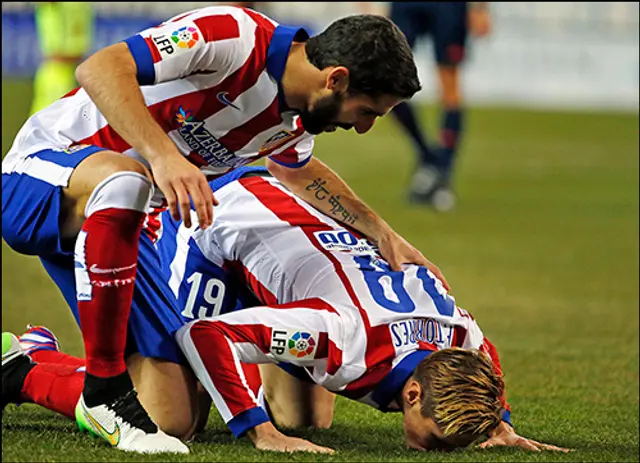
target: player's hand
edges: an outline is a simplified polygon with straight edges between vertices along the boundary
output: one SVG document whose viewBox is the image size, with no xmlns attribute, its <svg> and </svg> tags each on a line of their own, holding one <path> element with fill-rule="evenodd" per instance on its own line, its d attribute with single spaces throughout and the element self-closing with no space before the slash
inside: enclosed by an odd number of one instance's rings
<svg viewBox="0 0 640 463">
<path fill-rule="evenodd" d="M 301 438 L 290 437 L 283 434 L 275 428 L 271 422 L 267 422 L 259 425 L 248 432 L 248 436 L 258 450 L 264 450 L 280 452 L 303 452 L 331 454 L 336 453 L 332 449 L 325 447 L 319 446 Z"/>
<path fill-rule="evenodd" d="M 165 196 L 172 217 L 176 220 L 182 219 L 187 228 L 191 228 L 190 197 L 194 204 L 200 227 L 204 230 L 213 223 L 213 207 L 218 204 L 204 174 L 195 166 L 187 161 L 184 157 L 177 155 L 175 156 L 166 156 L 152 164 L 151 168 L 155 182 Z"/>
<path fill-rule="evenodd" d="M 431 262 L 418 250 L 398 234 L 392 231 L 383 234 L 378 240 L 377 244 L 380 254 L 389 264 L 393 271 L 402 271 L 402 264 L 415 264 L 427 267 L 442 283 L 448 292 L 450 289 L 449 285 L 441 271 L 436 265 Z"/>
<path fill-rule="evenodd" d="M 541 443 L 518 435 L 511 426 L 502 421 L 498 428 L 493 432 L 488 440 L 478 445 L 480 448 L 485 449 L 498 446 L 517 447 L 527 450 L 538 452 L 545 450 L 567 453 L 573 450 L 564 448 L 548 444 Z"/>
<path fill-rule="evenodd" d="M 471 8 L 468 13 L 467 19 L 468 23 L 468 28 L 471 34 L 475 37 L 481 38 L 487 36 L 491 33 L 491 16 L 489 10 L 485 7 L 483 8 Z"/>
</svg>

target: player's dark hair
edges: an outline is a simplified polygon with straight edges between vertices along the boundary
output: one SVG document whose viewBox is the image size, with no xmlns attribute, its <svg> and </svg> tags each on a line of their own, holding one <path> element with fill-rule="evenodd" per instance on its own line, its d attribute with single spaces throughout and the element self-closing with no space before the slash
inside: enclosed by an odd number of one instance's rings
<svg viewBox="0 0 640 463">
<path fill-rule="evenodd" d="M 426 417 L 433 418 L 445 436 L 471 436 L 476 438 L 486 434 L 500 423 L 503 405 L 504 381 L 495 371 L 489 356 L 477 350 L 454 348 L 448 348 L 432 353 L 421 362 L 414 371 L 413 378 L 420 383 L 424 393 L 421 404 L 421 414 Z"/>
<path fill-rule="evenodd" d="M 305 49 L 310 63 L 321 70 L 331 66 L 345 66 L 349 71 L 349 94 L 364 94 L 373 98 L 385 95 L 395 96 L 404 99 L 408 99 L 421 89 L 411 49 L 403 33 L 392 21 L 380 15 L 352 15 L 335 21 L 322 32 L 307 41 Z"/>
</svg>

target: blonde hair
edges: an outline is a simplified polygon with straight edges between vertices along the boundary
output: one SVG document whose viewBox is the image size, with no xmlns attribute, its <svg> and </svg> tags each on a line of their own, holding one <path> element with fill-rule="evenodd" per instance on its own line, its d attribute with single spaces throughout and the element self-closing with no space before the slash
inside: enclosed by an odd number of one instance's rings
<svg viewBox="0 0 640 463">
<path fill-rule="evenodd" d="M 469 435 L 478 437 L 487 433 L 500 423 L 503 404 L 504 383 L 500 375 L 495 372 L 492 362 L 489 356 L 477 350 L 454 348 L 447 348 L 431 354 L 421 362 L 413 373 L 413 377 L 421 384 L 423 391 L 421 410 L 422 415 L 433 419 L 446 437 Z"/>
</svg>

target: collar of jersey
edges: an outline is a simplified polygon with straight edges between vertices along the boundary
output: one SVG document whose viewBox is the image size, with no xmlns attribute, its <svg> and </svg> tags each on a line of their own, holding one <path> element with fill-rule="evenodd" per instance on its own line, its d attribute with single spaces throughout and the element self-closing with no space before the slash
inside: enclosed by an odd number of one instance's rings
<svg viewBox="0 0 640 463">
<path fill-rule="evenodd" d="M 434 351 L 428 350 L 418 350 L 409 354 L 392 369 L 378 385 L 373 391 L 371 397 L 374 402 L 377 403 L 381 411 L 387 411 L 390 404 L 403 387 L 421 361 Z"/>
<path fill-rule="evenodd" d="M 278 87 L 279 108 L 281 113 L 290 110 L 287 106 L 284 100 L 284 94 L 282 88 L 281 83 L 292 42 L 295 40 L 300 41 L 306 41 L 309 37 L 309 33 L 303 28 L 278 25 L 273 34 L 267 52 L 267 72 L 277 81 Z"/>
</svg>

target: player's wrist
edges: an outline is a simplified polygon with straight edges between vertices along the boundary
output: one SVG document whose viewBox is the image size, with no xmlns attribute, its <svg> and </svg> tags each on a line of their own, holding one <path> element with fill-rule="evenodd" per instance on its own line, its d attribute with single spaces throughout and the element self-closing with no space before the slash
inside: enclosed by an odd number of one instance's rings
<svg viewBox="0 0 640 463">
<path fill-rule="evenodd" d="M 490 437 L 494 437 L 500 435 L 510 434 L 515 433 L 514 429 L 510 424 L 505 421 L 501 421 L 498 426 L 488 433 Z"/>
<path fill-rule="evenodd" d="M 374 217 L 371 227 L 372 231 L 368 236 L 378 245 L 383 242 L 390 240 L 394 236 L 395 232 L 393 230 L 384 220 L 379 217 Z"/>
<path fill-rule="evenodd" d="M 159 163 L 163 163 L 170 159 L 179 158 L 183 159 L 183 157 L 169 138 L 169 143 L 162 143 L 144 147 L 139 151 L 151 166 L 156 165 Z"/>
</svg>

